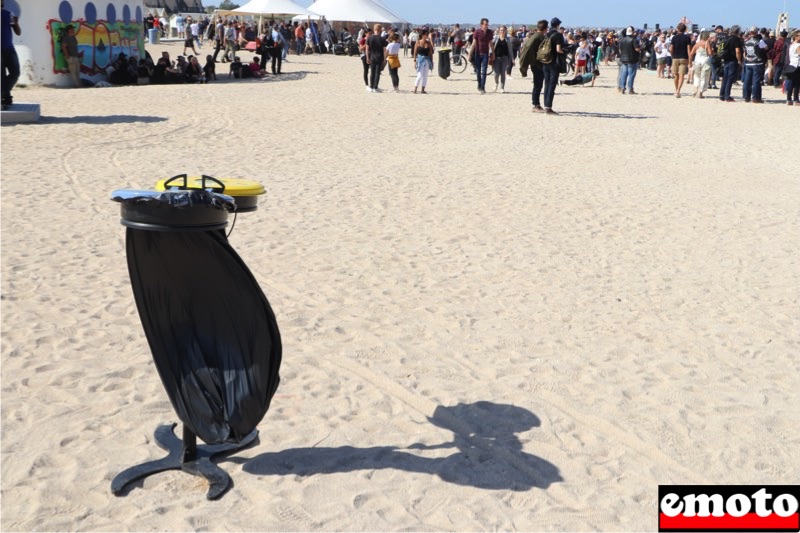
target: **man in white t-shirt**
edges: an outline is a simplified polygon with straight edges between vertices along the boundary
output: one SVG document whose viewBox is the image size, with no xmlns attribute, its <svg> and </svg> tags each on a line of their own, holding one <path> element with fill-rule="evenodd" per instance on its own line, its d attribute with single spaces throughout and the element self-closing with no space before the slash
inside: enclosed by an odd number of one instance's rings
<svg viewBox="0 0 800 533">
<path fill-rule="evenodd" d="M 202 44 L 200 40 L 200 25 L 198 21 L 193 21 L 189 26 L 192 38 L 199 48 L 202 48 Z"/>
</svg>

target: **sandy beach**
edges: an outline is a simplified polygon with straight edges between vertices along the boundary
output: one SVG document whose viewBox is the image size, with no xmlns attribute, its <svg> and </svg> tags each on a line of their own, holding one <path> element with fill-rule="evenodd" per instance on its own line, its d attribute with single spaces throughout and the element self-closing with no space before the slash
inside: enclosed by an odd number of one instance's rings
<svg viewBox="0 0 800 533">
<path fill-rule="evenodd" d="M 530 81 L 515 72 L 505 94 L 478 94 L 472 76 L 431 77 L 428 95 L 413 95 L 413 61 L 401 57 L 401 93 L 366 93 L 358 57 L 290 56 L 279 79 L 227 81 L 226 65 L 218 65 L 222 83 L 82 89 L 17 88 L 14 101 L 41 103 L 40 123 L 2 127 L 2 530 L 177 531 L 656 530 L 658 484 L 800 484 L 800 320 L 800 191 L 787 146 L 794 143 L 800 108 L 785 106 L 781 91 L 765 88 L 766 105 L 728 104 L 709 99 L 674 98 L 671 82 L 641 70 L 635 97 L 616 93 L 616 67 L 602 68 L 595 88 L 559 87 L 555 101 L 558 117 L 531 114 Z M 125 230 L 110 192 L 122 188 L 152 188 L 158 179 L 182 173 L 254 179 L 267 187 L 257 212 L 240 216 L 229 240 L 251 269 L 276 313 L 283 343 L 282 383 L 262 424 L 259 444 L 219 462 L 235 484 L 219 501 L 206 501 L 204 480 L 175 471 L 149 477 L 120 498 L 110 493 L 110 480 L 124 468 L 164 455 L 152 440 L 157 424 L 178 422 L 154 366 L 132 296 L 125 255 Z M 147 45 L 151 54 L 182 52 L 179 44 Z"/>
</svg>

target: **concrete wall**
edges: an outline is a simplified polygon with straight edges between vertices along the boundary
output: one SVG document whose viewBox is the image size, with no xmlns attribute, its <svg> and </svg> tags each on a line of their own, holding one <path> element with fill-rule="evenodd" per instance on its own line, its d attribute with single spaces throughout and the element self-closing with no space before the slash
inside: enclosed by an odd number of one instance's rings
<svg viewBox="0 0 800 533">
<path fill-rule="evenodd" d="M 71 86 L 66 61 L 61 51 L 60 39 L 68 24 L 75 26 L 80 50 L 84 52 L 81 73 L 81 77 L 95 81 L 105 79 L 105 71 L 121 51 L 130 56 L 145 57 L 143 21 L 145 10 L 141 0 L 40 0 L 33 1 L 5 0 L 6 8 L 18 15 L 22 34 L 13 38 L 20 59 L 21 71 L 20 84 Z"/>
</svg>

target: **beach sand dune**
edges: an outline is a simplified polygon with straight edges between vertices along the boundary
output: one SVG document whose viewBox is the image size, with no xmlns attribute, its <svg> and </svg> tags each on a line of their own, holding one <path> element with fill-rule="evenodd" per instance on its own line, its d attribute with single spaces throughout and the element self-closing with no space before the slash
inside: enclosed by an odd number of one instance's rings
<svg viewBox="0 0 800 533">
<path fill-rule="evenodd" d="M 478 95 L 471 77 L 431 78 L 428 95 L 412 95 L 412 61 L 402 57 L 401 93 L 367 94 L 357 57 L 290 56 L 283 78 L 189 86 L 148 86 L 76 90 L 18 88 L 14 99 L 41 103 L 41 123 L 2 127 L 2 530 L 655 530 L 657 484 L 787 484 L 800 482 L 798 323 L 800 191 L 795 173 L 786 170 L 788 135 L 797 124 L 797 109 L 779 105 L 783 95 L 768 87 L 764 106 L 673 98 L 670 83 L 644 71 L 636 78 L 640 96 L 620 96 L 615 89 L 616 68 L 604 68 L 595 88 L 558 88 L 555 118 L 530 113 L 530 80 L 515 75 L 504 94 Z M 110 480 L 125 467 L 163 455 L 151 438 L 157 424 L 177 421 L 153 365 L 129 286 L 119 206 L 108 199 L 115 188 L 152 188 L 158 179 L 182 173 L 256 179 L 268 189 L 255 213 L 239 216 L 230 240 L 256 277 L 276 312 L 284 346 L 281 386 L 262 424 L 259 444 L 220 462 L 235 484 L 220 501 L 205 501 L 205 481 L 176 471 L 149 477 L 120 498 L 110 494 Z"/>
</svg>

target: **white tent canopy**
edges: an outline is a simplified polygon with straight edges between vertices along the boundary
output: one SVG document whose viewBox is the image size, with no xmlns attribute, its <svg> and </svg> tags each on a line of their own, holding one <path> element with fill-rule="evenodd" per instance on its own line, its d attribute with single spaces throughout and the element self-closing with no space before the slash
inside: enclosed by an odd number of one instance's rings
<svg viewBox="0 0 800 533">
<path fill-rule="evenodd" d="M 318 0 L 307 9 L 324 17 L 330 21 L 338 21 L 402 23 L 406 22 L 403 18 L 397 15 L 385 7 L 372 0 Z"/>
<path fill-rule="evenodd" d="M 290 0 L 252 0 L 242 6 L 232 10 L 216 10 L 214 14 L 223 15 L 258 15 L 263 18 L 263 17 L 280 19 L 293 17 L 294 15 L 307 16 L 316 14 L 311 10 L 303 7 Z"/>
</svg>

